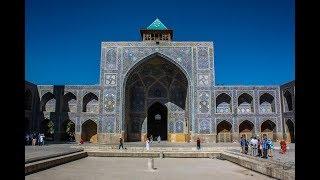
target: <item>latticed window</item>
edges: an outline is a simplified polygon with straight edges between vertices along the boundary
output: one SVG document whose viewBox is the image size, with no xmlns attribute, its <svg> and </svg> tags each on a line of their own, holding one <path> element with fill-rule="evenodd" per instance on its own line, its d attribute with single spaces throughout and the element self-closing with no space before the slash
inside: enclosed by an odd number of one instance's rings
<svg viewBox="0 0 320 180">
<path fill-rule="evenodd" d="M 260 113 L 272 113 L 272 105 L 271 104 L 267 102 L 263 102 L 260 106 Z"/>
<path fill-rule="evenodd" d="M 224 102 L 220 104 L 217 106 L 217 113 L 230 113 L 231 112 L 230 105 L 228 103 Z"/>
<path fill-rule="evenodd" d="M 237 111 L 239 114 L 251 113 L 252 112 L 251 108 L 251 104 L 245 102 L 241 104 L 240 104 Z"/>
</svg>

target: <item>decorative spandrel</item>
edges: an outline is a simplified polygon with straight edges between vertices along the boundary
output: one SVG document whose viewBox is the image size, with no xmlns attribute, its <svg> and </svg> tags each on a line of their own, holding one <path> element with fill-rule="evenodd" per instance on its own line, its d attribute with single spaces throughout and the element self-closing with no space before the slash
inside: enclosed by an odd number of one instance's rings
<svg viewBox="0 0 320 180">
<path fill-rule="evenodd" d="M 207 120 L 201 120 L 199 124 L 199 133 L 206 134 L 210 134 L 211 130 L 210 125 L 212 124 Z"/>
<path fill-rule="evenodd" d="M 184 130 L 183 126 L 183 122 L 179 120 L 179 121 L 176 122 L 175 127 L 175 132 L 178 133 L 183 133 L 183 128 Z"/>
<path fill-rule="evenodd" d="M 104 101 L 104 108 L 107 113 L 114 112 L 115 110 L 116 101 L 115 96 L 114 94 L 110 92 L 110 93 L 105 94 Z"/>
</svg>

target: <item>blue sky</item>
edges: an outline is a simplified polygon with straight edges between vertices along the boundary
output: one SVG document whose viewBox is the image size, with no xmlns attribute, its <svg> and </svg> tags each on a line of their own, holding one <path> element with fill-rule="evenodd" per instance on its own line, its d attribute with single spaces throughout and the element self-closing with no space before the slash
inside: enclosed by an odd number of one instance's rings
<svg viewBox="0 0 320 180">
<path fill-rule="evenodd" d="M 148 27 L 157 17 L 169 28 L 174 30 L 174 41 L 213 41 L 215 50 L 215 66 L 216 84 L 231 85 L 278 85 L 293 80 L 295 76 L 295 23 L 294 19 L 295 9 L 293 0 L 218 0 L 176 1 L 170 0 L 154 1 L 84 0 L 27 0 L 25 6 L 26 10 L 25 23 L 25 76 L 26 80 L 36 84 L 70 85 L 93 84 L 99 84 L 100 51 L 101 41 L 140 41 L 139 29 Z"/>
</svg>

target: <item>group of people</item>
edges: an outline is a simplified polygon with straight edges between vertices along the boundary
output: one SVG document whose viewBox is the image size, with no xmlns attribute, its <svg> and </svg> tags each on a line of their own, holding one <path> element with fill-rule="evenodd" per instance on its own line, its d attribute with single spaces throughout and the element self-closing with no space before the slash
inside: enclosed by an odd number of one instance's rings
<svg viewBox="0 0 320 180">
<path fill-rule="evenodd" d="M 149 135 L 151 136 L 147 138 L 146 141 L 146 150 L 150 150 L 150 145 L 153 141 L 154 139 L 152 135 Z M 161 137 L 159 136 L 161 135 L 157 136 L 157 142 L 160 143 L 161 141 Z"/>
<path fill-rule="evenodd" d="M 26 133 L 25 138 L 25 145 L 30 145 L 34 146 L 37 145 L 41 146 L 44 145 L 44 138 L 45 138 L 44 134 L 40 133 L 39 133 L 33 132 L 35 133 Z"/>
<path fill-rule="evenodd" d="M 263 139 L 258 138 L 255 136 L 252 137 L 250 141 L 247 140 L 244 135 L 240 138 L 241 153 L 248 154 L 252 156 L 260 157 L 265 159 L 272 158 L 273 156 L 274 149 L 274 145 L 273 141 L 264 134 L 262 138 Z M 281 149 L 280 153 L 286 153 L 286 143 L 283 139 L 280 143 Z"/>
<path fill-rule="evenodd" d="M 153 136 L 152 135 L 148 137 L 146 141 L 146 149 L 149 150 L 150 150 L 150 143 L 154 142 L 153 141 Z M 119 143 L 119 148 L 118 149 L 120 149 L 120 148 L 125 149 L 123 146 L 123 140 L 120 136 Z M 157 140 L 159 144 L 161 141 L 161 139 L 160 134 L 158 137 L 157 135 Z"/>
<path fill-rule="evenodd" d="M 152 135 L 146 139 L 146 150 L 150 150 L 150 145 L 153 141 L 153 139 Z M 125 149 L 123 146 L 123 140 L 120 136 L 119 143 L 119 148 L 117 149 L 123 148 L 121 149 Z M 197 138 L 197 149 L 200 150 L 200 138 Z M 157 138 L 158 143 L 162 142 L 161 141 L 161 139 L 160 134 Z"/>
</svg>

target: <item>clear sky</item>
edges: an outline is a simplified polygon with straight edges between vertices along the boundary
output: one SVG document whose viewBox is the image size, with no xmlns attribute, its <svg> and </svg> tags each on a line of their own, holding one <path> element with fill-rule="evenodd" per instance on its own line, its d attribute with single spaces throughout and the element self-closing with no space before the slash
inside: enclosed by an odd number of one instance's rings
<svg viewBox="0 0 320 180">
<path fill-rule="evenodd" d="M 295 34 L 294 30 L 295 24 L 294 18 L 295 14 L 294 0 L 193 0 L 185 1 L 179 0 L 175 1 L 171 0 L 152 1 L 96 0 L 26 0 L 25 58 L 26 80 L 36 84 L 71 85 L 99 84 L 101 41 L 140 41 L 139 29 L 148 27 L 157 17 L 169 28 L 174 30 L 174 41 L 213 41 L 215 50 L 214 58 L 215 64 L 216 84 L 231 85 L 279 85 L 295 79 Z"/>
</svg>

